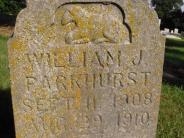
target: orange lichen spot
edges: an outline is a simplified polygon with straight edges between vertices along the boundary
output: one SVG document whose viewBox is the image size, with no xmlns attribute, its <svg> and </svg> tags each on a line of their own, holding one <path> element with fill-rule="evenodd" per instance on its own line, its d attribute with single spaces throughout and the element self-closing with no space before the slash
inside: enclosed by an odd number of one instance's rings
<svg viewBox="0 0 184 138">
<path fill-rule="evenodd" d="M 23 51 L 24 50 L 23 47 L 23 43 L 17 39 L 15 39 L 11 41 L 10 44 L 12 49 L 14 50 L 18 50 L 19 52 L 19 50 Z"/>
</svg>

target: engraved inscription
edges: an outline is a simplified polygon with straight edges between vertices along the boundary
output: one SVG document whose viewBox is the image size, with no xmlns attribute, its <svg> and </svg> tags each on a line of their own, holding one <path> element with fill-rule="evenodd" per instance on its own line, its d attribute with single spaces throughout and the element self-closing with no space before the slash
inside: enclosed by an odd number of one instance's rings
<svg viewBox="0 0 184 138">
<path fill-rule="evenodd" d="M 70 90 L 74 90 L 84 88 L 92 89 L 101 88 L 107 88 L 105 87 L 114 88 L 119 88 L 124 89 L 128 87 L 129 86 L 135 86 L 135 85 L 143 83 L 144 85 L 148 85 L 147 84 L 150 79 L 148 76 L 150 75 L 150 73 L 145 76 L 145 73 L 139 72 L 131 72 L 127 74 L 119 73 L 106 73 L 99 72 L 92 74 L 76 74 L 68 75 L 62 74 L 54 77 L 57 79 L 53 79 L 53 80 L 48 77 L 43 77 L 45 78 L 44 81 L 39 81 L 39 78 L 35 77 L 27 77 L 27 81 L 26 85 L 27 89 L 28 92 L 33 91 L 37 86 L 39 82 L 43 88 L 52 89 L 50 88 L 55 88 L 54 91 L 61 91 L 66 92 Z M 138 82 L 138 78 L 142 78 L 139 80 Z"/>
<path fill-rule="evenodd" d="M 138 127 L 145 127 L 149 125 L 151 113 L 147 112 L 135 112 L 131 110 L 125 110 L 130 106 L 134 108 L 151 107 L 153 102 L 153 96 L 151 92 L 145 92 L 123 93 L 128 89 L 141 85 L 142 86 L 147 86 L 152 78 L 151 79 L 152 71 L 136 70 L 132 69 L 125 72 L 121 70 L 127 63 L 133 67 L 141 65 L 143 58 L 143 52 L 141 51 L 137 60 L 132 53 L 132 58 L 129 60 L 124 59 L 124 55 L 123 51 L 119 49 L 113 50 L 109 48 L 100 51 L 94 50 L 85 50 L 87 49 L 78 50 L 74 48 L 69 49 L 67 48 L 58 48 L 51 51 L 53 52 L 37 52 L 27 55 L 27 60 L 32 71 L 38 71 L 39 77 L 36 75 L 27 74 L 26 81 L 27 95 L 33 95 L 33 98 L 25 98 L 23 101 L 24 113 L 30 113 L 35 111 L 42 116 L 33 122 L 36 127 L 38 132 L 47 131 L 56 136 L 67 137 L 73 137 L 74 133 L 72 132 L 78 132 L 78 135 L 85 138 L 90 136 L 91 133 L 95 137 L 103 137 L 105 134 L 104 126 L 108 121 L 105 114 L 98 112 L 105 107 L 111 108 L 115 112 L 114 116 L 114 127 L 119 128 L 118 131 L 123 132 L 133 126 Z M 54 119 L 44 120 L 44 116 L 51 112 L 56 113 L 57 112 L 64 112 L 63 117 L 58 116 Z M 103 100 L 110 101 L 107 105 L 103 105 Z M 100 71 L 92 71 L 90 67 L 95 67 L 92 69 L 97 69 Z M 35 122 L 40 121 L 39 127 Z M 64 69 L 68 71 L 68 73 L 63 73 Z M 63 125 L 61 130 L 58 125 Z M 53 73 L 53 70 L 57 70 L 57 73 Z M 95 93 L 96 89 L 100 92 Z M 42 90 L 39 90 L 41 86 Z M 43 132 L 43 138 L 45 135 Z M 131 60 L 135 58 L 134 61 Z"/>
<path fill-rule="evenodd" d="M 151 120 L 151 118 L 150 113 L 146 112 L 138 112 L 140 113 L 136 112 L 124 111 L 122 113 L 121 111 L 118 115 L 117 124 L 119 128 L 120 131 L 123 131 L 120 129 L 125 128 L 129 128 L 131 126 L 140 126 L 147 127 L 149 124 Z"/>
<path fill-rule="evenodd" d="M 40 85 L 44 88 L 46 88 L 51 91 L 66 91 L 85 88 L 91 89 L 108 87 L 115 88 L 126 88 L 129 86 L 133 86 L 144 83 L 145 86 L 147 86 L 151 79 L 151 71 L 134 71 L 126 72 L 118 71 L 124 65 L 123 55 L 122 51 L 118 49 L 113 51 L 112 50 L 96 51 L 84 51 L 86 50 L 81 51 L 75 50 L 77 49 L 70 50 L 66 48 L 60 48 L 52 50 L 54 52 L 40 53 L 36 52 L 32 54 L 27 54 L 27 60 L 33 72 L 37 71 L 36 75 L 29 74 L 26 78 L 26 86 L 28 92 L 34 91 L 34 89 Z M 55 70 L 61 71 L 66 68 L 69 70 L 77 69 L 81 69 L 88 70 L 91 66 L 97 69 L 99 69 L 102 71 L 93 73 L 94 72 L 75 73 L 65 74 L 61 73 L 57 74 L 53 74 L 52 76 L 48 75 Z M 116 71 L 108 72 L 111 67 L 116 66 Z M 42 77 L 36 77 L 39 73 Z"/>
<path fill-rule="evenodd" d="M 118 105 L 122 107 L 124 107 L 128 105 L 139 106 L 147 105 L 147 106 L 151 104 L 152 104 L 153 100 L 153 97 L 151 93 L 135 93 L 133 94 L 125 94 L 116 96 L 116 106 L 118 106 Z"/>
</svg>

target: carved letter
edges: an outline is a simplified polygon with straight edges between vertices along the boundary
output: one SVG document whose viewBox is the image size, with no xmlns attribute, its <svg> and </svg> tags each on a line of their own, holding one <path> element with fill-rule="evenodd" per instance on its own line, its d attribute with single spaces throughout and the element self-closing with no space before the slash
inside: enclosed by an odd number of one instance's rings
<svg viewBox="0 0 184 138">
<path fill-rule="evenodd" d="M 137 77 L 137 73 L 133 72 L 129 72 L 131 73 L 128 73 L 128 78 L 130 81 L 129 85 L 130 84 L 136 84 L 137 82 L 135 78 Z"/>
<path fill-rule="evenodd" d="M 152 103 L 152 94 L 151 93 L 147 93 L 146 95 L 145 93 L 145 102 L 144 100 L 145 105 L 148 105 Z"/>
<path fill-rule="evenodd" d="M 121 73 L 114 73 L 114 85 L 115 89 L 117 87 L 124 87 L 123 82 L 123 74 Z"/>
<path fill-rule="evenodd" d="M 31 111 L 33 108 L 33 101 L 30 99 L 26 99 L 22 101 L 24 102 L 23 103 L 26 107 L 25 112 Z"/>
<path fill-rule="evenodd" d="M 58 90 L 60 91 L 61 90 L 67 90 L 66 79 L 66 77 L 62 75 L 58 75 L 60 76 L 57 76 L 56 82 Z"/>
<path fill-rule="evenodd" d="M 107 64 L 108 68 L 109 66 L 114 64 L 115 60 L 114 62 L 114 58 L 110 52 L 111 51 L 107 51 Z"/>
<path fill-rule="evenodd" d="M 102 58 L 98 52 L 95 52 L 95 56 L 93 62 L 95 64 L 99 64 L 102 68 L 104 68 L 103 59 Z M 98 63 L 96 63 L 96 62 L 97 62 Z"/>
<path fill-rule="evenodd" d="M 43 81 L 43 87 L 50 89 L 51 89 L 51 86 L 49 80 L 47 76 L 44 76 Z"/>
<path fill-rule="evenodd" d="M 34 77 L 27 77 L 26 79 L 27 83 L 26 81 L 27 91 L 29 92 L 33 91 L 36 85 L 37 79 Z"/>
<path fill-rule="evenodd" d="M 139 58 L 137 60 L 137 56 L 132 62 L 133 62 L 133 65 L 140 65 L 143 57 L 143 50 L 140 50 Z"/>
<path fill-rule="evenodd" d="M 148 82 L 148 76 L 152 75 L 151 74 L 151 72 L 142 72 L 142 73 L 144 76 L 144 85 L 146 86 Z"/>
<path fill-rule="evenodd" d="M 133 104 L 136 105 L 140 105 L 141 103 L 141 94 L 135 94 L 133 97 Z"/>
</svg>

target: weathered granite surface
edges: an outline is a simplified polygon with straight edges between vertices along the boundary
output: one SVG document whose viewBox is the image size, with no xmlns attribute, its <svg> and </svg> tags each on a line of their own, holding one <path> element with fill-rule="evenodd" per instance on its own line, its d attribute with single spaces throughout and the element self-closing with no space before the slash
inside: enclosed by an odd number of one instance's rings
<svg viewBox="0 0 184 138">
<path fill-rule="evenodd" d="M 159 107 L 163 65 L 164 53 L 164 39 L 160 33 L 158 19 L 155 12 L 146 4 L 141 0 L 103 0 L 105 1 L 97 0 L 27 0 L 28 7 L 21 11 L 17 19 L 14 36 L 9 41 L 9 64 L 11 72 L 11 84 L 16 132 L 16 138 L 155 138 Z"/>
</svg>

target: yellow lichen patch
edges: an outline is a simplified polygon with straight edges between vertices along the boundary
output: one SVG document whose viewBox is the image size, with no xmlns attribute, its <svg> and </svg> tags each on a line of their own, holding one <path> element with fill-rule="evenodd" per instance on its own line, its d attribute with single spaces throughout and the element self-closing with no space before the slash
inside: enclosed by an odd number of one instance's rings
<svg viewBox="0 0 184 138">
<path fill-rule="evenodd" d="M 16 39 L 12 39 L 10 42 L 11 50 L 14 50 L 11 52 L 15 51 L 16 52 L 20 52 L 18 51 L 24 52 L 24 51 L 26 48 L 22 41 L 19 41 L 22 39 L 17 38 Z"/>
<path fill-rule="evenodd" d="M 19 63 L 23 62 L 24 59 L 23 54 L 25 52 L 26 48 L 22 41 L 21 41 L 17 39 L 12 39 L 9 43 L 10 47 L 8 51 L 9 55 L 9 64 L 12 68 L 16 67 Z"/>
<path fill-rule="evenodd" d="M 28 65 L 28 66 L 25 67 L 25 73 L 28 75 L 26 76 L 31 76 L 33 72 L 33 71 L 32 67 Z"/>
</svg>

